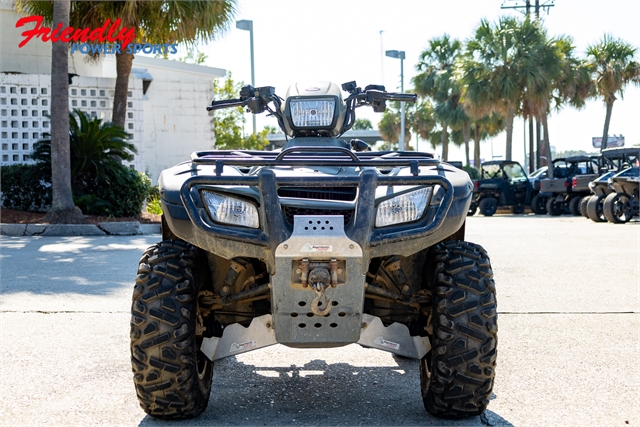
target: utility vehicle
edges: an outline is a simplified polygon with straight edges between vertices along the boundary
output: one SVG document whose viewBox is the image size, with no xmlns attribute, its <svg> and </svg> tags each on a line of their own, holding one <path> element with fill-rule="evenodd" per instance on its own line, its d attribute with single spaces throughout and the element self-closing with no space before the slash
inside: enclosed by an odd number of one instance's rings
<svg viewBox="0 0 640 427">
<path fill-rule="evenodd" d="M 478 245 L 464 241 L 466 214 L 471 201 L 472 184 L 467 173 L 419 152 L 371 152 L 362 141 L 345 141 L 339 138 L 354 124 L 356 107 L 367 106 L 383 113 L 387 101 L 415 101 L 416 95 L 387 93 L 383 86 L 358 87 L 354 81 L 339 86 L 328 82 L 292 85 L 282 100 L 272 87 L 243 86 L 238 99 L 213 101 L 209 110 L 242 106 L 255 114 L 269 112 L 290 139 L 281 151 L 202 151 L 193 153 L 190 160 L 163 171 L 159 179 L 162 209 L 162 241 L 145 250 L 140 261 L 133 294 L 131 325 L 131 357 L 135 387 L 141 407 L 152 416 L 166 419 L 195 417 L 206 409 L 212 384 L 214 361 L 278 343 L 295 348 L 327 348 L 356 344 L 420 360 L 420 388 L 426 410 L 440 417 L 457 418 L 481 414 L 489 403 L 495 376 L 497 333 L 495 286 L 488 253 Z"/>
<path fill-rule="evenodd" d="M 473 215 L 478 207 L 482 215 L 491 216 L 497 211 L 498 207 L 510 207 L 513 214 L 522 214 L 529 203 L 532 191 L 532 186 L 526 174 L 520 164 L 514 161 L 489 161 L 481 164 L 480 179 L 474 184 L 474 197 L 468 214 Z"/>
</svg>

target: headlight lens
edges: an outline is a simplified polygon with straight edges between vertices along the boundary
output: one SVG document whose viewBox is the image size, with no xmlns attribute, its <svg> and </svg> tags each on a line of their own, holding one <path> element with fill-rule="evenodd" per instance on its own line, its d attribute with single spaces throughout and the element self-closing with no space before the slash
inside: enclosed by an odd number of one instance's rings
<svg viewBox="0 0 640 427">
<path fill-rule="evenodd" d="M 256 206 L 250 203 L 231 197 L 207 191 L 202 192 L 207 207 L 212 218 L 216 221 L 229 224 L 253 228 L 259 228 L 259 219 Z"/>
<path fill-rule="evenodd" d="M 290 107 L 292 122 L 295 127 L 323 127 L 330 126 L 333 122 L 335 107 L 335 100 L 331 99 L 299 99 L 297 100 L 290 100 Z"/>
<path fill-rule="evenodd" d="M 427 187 L 397 196 L 380 203 L 377 209 L 375 227 L 383 227 L 416 220 L 420 218 L 424 212 L 428 204 L 433 191 L 432 187 Z"/>
</svg>

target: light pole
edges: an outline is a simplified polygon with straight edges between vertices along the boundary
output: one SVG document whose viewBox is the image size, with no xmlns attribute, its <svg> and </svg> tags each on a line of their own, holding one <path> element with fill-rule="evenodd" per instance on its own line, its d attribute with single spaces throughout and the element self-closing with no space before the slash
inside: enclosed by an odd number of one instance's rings
<svg viewBox="0 0 640 427">
<path fill-rule="evenodd" d="M 251 84 L 254 88 L 255 86 L 254 58 L 253 26 L 253 20 L 240 20 L 236 22 L 236 28 L 249 31 L 250 35 L 250 47 L 251 69 Z M 256 134 L 256 118 L 255 114 L 252 114 L 253 124 L 253 134 Z"/>
<path fill-rule="evenodd" d="M 401 81 L 401 93 L 404 93 L 403 65 L 403 61 L 405 58 L 405 52 L 396 50 L 386 50 L 386 57 L 398 58 L 400 59 L 401 69 L 400 75 Z M 400 151 L 405 151 L 405 103 L 401 100 L 401 123 L 399 147 Z"/>
</svg>

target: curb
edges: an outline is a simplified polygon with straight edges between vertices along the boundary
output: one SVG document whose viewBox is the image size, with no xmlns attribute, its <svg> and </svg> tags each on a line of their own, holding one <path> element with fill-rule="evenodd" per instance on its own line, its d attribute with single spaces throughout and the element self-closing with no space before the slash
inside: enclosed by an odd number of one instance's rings
<svg viewBox="0 0 640 427">
<path fill-rule="evenodd" d="M 158 234 L 162 233 L 160 224 L 143 224 L 136 221 L 134 222 L 103 222 L 96 225 L 90 224 L 0 224 L 0 235 L 11 236 L 119 236 L 144 235 Z"/>
</svg>

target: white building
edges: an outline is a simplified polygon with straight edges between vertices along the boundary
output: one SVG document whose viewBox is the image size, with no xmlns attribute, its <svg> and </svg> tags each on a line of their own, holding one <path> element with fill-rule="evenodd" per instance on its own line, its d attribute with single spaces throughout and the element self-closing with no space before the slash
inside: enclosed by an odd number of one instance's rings
<svg viewBox="0 0 640 427">
<path fill-rule="evenodd" d="M 131 135 L 131 142 L 136 146 L 137 154 L 129 165 L 142 172 L 148 171 L 155 184 L 162 170 L 188 158 L 192 151 L 214 148 L 215 139 L 211 117 L 204 108 L 213 100 L 213 79 L 226 76 L 226 70 L 137 55 L 134 60 L 129 82 L 126 129 Z M 25 162 L 35 143 L 51 127 L 48 118 L 50 98 L 51 43 L 34 38 L 21 49 L 17 46 L 24 38 L 20 35 L 26 28 L 15 28 L 16 21 L 21 17 L 15 12 L 11 0 L 0 0 L 0 166 Z M 88 62 L 86 54 L 69 54 L 69 73 L 76 74 L 69 87 L 69 109 L 78 108 L 105 121 L 111 120 L 112 104 L 116 75 L 115 56 L 106 54 L 100 62 Z"/>
</svg>

